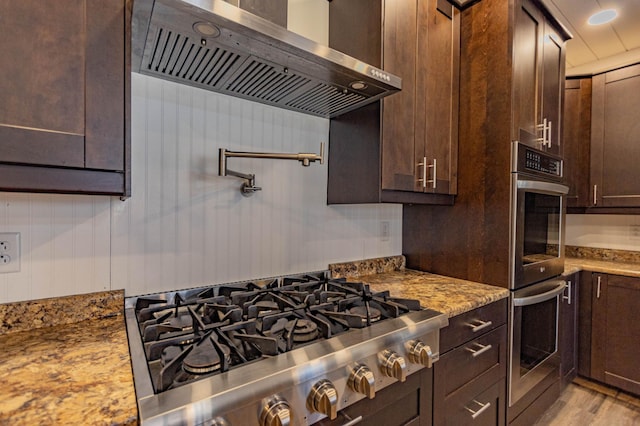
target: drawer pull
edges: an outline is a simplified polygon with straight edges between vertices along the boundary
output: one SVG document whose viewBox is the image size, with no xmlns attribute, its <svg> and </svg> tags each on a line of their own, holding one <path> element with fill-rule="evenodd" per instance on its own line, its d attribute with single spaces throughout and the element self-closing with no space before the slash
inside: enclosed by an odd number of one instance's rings
<svg viewBox="0 0 640 426">
<path fill-rule="evenodd" d="M 352 426 L 358 424 L 362 422 L 363 418 L 362 416 L 359 416 L 354 419 L 347 418 L 349 417 L 345 415 L 345 417 L 349 420 L 348 422 L 343 424 L 343 426 Z"/>
<path fill-rule="evenodd" d="M 485 404 L 483 404 L 476 400 L 473 400 L 473 402 L 481 407 L 477 410 L 473 410 L 465 406 L 466 407 L 464 408 L 472 414 L 471 418 L 475 420 L 478 416 L 488 409 L 491 405 L 490 401 Z"/>
<path fill-rule="evenodd" d="M 475 333 L 486 328 L 491 326 L 492 325 L 492 321 L 487 321 L 477 320 L 476 324 L 469 323 L 467 324 L 471 329 L 471 331 Z"/>
<path fill-rule="evenodd" d="M 491 344 L 487 345 L 483 345 L 479 343 L 474 343 L 480 348 L 476 350 L 475 350 L 469 347 L 465 348 L 467 351 L 471 352 L 471 353 L 474 358 L 491 349 L 492 345 Z"/>
</svg>

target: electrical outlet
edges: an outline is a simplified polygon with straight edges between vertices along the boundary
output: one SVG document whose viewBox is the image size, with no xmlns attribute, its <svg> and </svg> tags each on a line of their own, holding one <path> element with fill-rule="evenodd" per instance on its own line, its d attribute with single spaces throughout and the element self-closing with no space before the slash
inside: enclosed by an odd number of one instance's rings
<svg viewBox="0 0 640 426">
<path fill-rule="evenodd" d="M 390 222 L 388 221 L 381 221 L 381 234 L 380 232 L 381 237 L 381 241 L 388 241 L 390 237 Z"/>
<path fill-rule="evenodd" d="M 0 273 L 19 272 L 20 270 L 20 233 L 15 232 L 11 233 L 0 233 Z"/>
<path fill-rule="evenodd" d="M 629 225 L 629 239 L 633 241 L 637 241 L 640 240 L 640 225 L 636 224 L 633 224 Z"/>
</svg>

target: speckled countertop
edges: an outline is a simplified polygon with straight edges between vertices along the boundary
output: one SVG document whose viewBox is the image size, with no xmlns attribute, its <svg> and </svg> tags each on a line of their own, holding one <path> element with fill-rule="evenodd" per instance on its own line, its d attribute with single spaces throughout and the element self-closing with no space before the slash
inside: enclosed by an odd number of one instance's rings
<svg viewBox="0 0 640 426">
<path fill-rule="evenodd" d="M 640 277 L 640 252 L 621 250 L 567 246 L 565 254 L 565 275 L 569 275 L 575 272 L 582 270 L 620 275 L 634 277 Z"/>
<path fill-rule="evenodd" d="M 100 295 L 75 296 L 14 304 L 0 305 L 1 328 L 0 333 L 0 381 L 3 385 L 0 389 L 0 424 L 23 425 L 85 424 L 98 425 L 137 425 L 137 409 L 123 311 L 123 293 L 114 295 L 110 291 Z M 55 315 L 62 305 L 68 308 L 65 315 Z M 29 330 L 28 323 L 34 327 Z"/>
<path fill-rule="evenodd" d="M 390 291 L 391 296 L 395 297 L 416 299 L 420 301 L 422 307 L 436 310 L 452 317 L 504 298 L 508 297 L 509 291 L 503 288 L 414 270 L 404 269 L 405 261 L 403 255 L 385 258 L 371 259 L 363 261 L 329 265 L 330 270 L 333 277 L 344 277 L 368 283 L 373 291 Z"/>
</svg>

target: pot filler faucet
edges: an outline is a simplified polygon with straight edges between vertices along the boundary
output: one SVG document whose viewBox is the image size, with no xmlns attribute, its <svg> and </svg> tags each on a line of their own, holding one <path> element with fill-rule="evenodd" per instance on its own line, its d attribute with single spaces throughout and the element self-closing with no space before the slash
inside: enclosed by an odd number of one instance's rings
<svg viewBox="0 0 640 426">
<path fill-rule="evenodd" d="M 255 174 L 248 174 L 228 169 L 227 164 L 227 158 L 232 157 L 274 159 L 296 160 L 301 162 L 302 166 L 307 167 L 313 162 L 318 161 L 323 165 L 324 143 L 321 141 L 319 154 L 309 153 L 272 153 L 229 151 L 221 147 L 219 151 L 219 176 L 234 176 L 245 180 L 241 187 L 241 191 L 244 196 L 249 196 L 263 188 L 255 186 Z"/>
</svg>

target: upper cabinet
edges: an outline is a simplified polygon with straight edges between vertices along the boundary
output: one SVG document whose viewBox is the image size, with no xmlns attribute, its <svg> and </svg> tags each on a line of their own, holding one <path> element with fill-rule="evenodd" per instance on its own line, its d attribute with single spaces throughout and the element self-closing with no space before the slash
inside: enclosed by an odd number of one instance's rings
<svg viewBox="0 0 640 426">
<path fill-rule="evenodd" d="M 565 100 L 563 122 L 563 132 L 564 174 L 569 190 L 567 197 L 567 207 L 587 207 L 590 203 L 589 176 L 591 129 L 591 105 L 592 79 L 588 78 L 568 79 L 565 85 Z"/>
<path fill-rule="evenodd" d="M 561 155 L 561 103 L 564 80 L 565 42 L 567 35 L 561 32 L 561 28 L 530 0 L 518 0 L 516 4 L 516 21 L 514 39 L 514 108 L 513 135 L 517 140 L 553 154 Z"/>
<path fill-rule="evenodd" d="M 640 174 L 637 169 L 640 158 L 640 95 L 640 64 L 593 76 L 591 136 L 591 181 L 593 196 L 593 207 L 640 207 Z"/>
<path fill-rule="evenodd" d="M 25 1 L 0 2 L 0 22 L 4 35 L 0 40 L 0 51 L 3 61 L 0 71 L 0 153 L 0 191 L 53 192 L 129 195 L 130 47 L 130 0 L 60 0 L 49 2 Z"/>
<path fill-rule="evenodd" d="M 568 207 L 582 208 L 574 211 L 585 211 L 617 213 L 636 213 L 640 203 L 640 174 L 637 170 L 637 161 L 640 156 L 640 147 L 637 142 L 640 138 L 640 128 L 638 124 L 640 117 L 640 99 L 636 94 L 640 92 L 640 64 L 639 64 L 584 78 L 567 80 L 565 88 L 564 127 L 565 176 L 570 189 L 568 200 Z"/>
<path fill-rule="evenodd" d="M 425 0 L 373 1 L 369 0 L 335 0 L 330 3 L 330 46 L 366 62 L 380 65 L 384 70 L 402 77 L 402 91 L 380 102 L 330 120 L 328 203 L 374 203 L 381 202 L 451 204 L 457 189 L 457 162 L 460 34 L 459 11 L 443 0 Z M 357 16 L 358 25 L 353 24 Z"/>
</svg>

